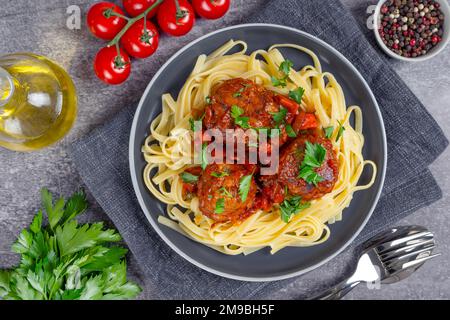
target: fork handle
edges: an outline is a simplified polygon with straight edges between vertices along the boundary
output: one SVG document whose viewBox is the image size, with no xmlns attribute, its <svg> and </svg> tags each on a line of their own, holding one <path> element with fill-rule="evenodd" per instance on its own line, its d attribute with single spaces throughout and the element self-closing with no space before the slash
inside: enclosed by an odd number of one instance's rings
<svg viewBox="0 0 450 320">
<path fill-rule="evenodd" d="M 329 289 L 328 289 L 317 295 L 311 298 L 308 299 L 311 300 L 338 300 L 345 296 L 347 294 L 355 287 L 359 284 L 360 284 L 360 281 L 354 281 L 350 278 Z"/>
</svg>

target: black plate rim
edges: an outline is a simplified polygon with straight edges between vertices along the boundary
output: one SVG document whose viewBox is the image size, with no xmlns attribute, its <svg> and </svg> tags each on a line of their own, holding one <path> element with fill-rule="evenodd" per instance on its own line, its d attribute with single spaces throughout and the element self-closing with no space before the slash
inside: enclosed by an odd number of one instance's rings
<svg viewBox="0 0 450 320">
<path fill-rule="evenodd" d="M 141 98 L 135 113 L 132 124 L 129 142 L 129 153 L 130 171 L 133 188 L 141 208 L 153 228 L 166 244 L 179 255 L 192 264 L 206 271 L 219 276 L 235 280 L 251 282 L 267 282 L 283 280 L 299 276 L 311 271 L 321 266 L 334 258 L 351 244 L 360 233 L 372 215 L 381 195 L 385 180 L 387 165 L 387 140 L 383 118 L 377 101 L 371 89 L 363 77 L 353 64 L 342 54 L 328 43 L 308 33 L 294 28 L 281 25 L 264 23 L 249 23 L 247 24 L 240 24 L 216 30 L 198 38 L 185 46 L 172 55 L 160 68 L 152 78 L 145 90 Z M 236 275 L 220 271 L 205 265 L 187 255 L 168 238 L 161 229 L 158 221 L 153 218 L 145 204 L 145 202 L 139 188 L 138 176 L 143 174 L 137 172 L 135 165 L 135 142 L 139 116 L 144 105 L 145 100 L 155 81 L 173 61 L 182 53 L 203 40 L 219 33 L 234 29 L 245 28 L 249 27 L 263 27 L 284 29 L 288 31 L 295 32 L 313 41 L 318 42 L 342 60 L 347 65 L 351 68 L 364 86 L 369 94 L 377 113 L 379 124 L 381 128 L 383 152 L 381 173 L 379 186 L 372 204 L 364 220 L 352 237 L 333 253 L 324 258 L 319 262 L 309 267 L 305 268 L 279 276 L 263 277 L 258 276 L 254 277 Z"/>
</svg>

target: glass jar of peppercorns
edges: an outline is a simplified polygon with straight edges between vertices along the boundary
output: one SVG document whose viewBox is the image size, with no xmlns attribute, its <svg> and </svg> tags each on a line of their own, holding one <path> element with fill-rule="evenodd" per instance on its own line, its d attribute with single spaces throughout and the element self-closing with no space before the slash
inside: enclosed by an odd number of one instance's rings
<svg viewBox="0 0 450 320">
<path fill-rule="evenodd" d="M 377 40 L 383 49 L 391 56 L 402 60 L 415 61 L 421 61 L 432 57 L 440 52 L 445 46 L 449 39 L 449 28 L 445 23 L 446 17 L 450 16 L 450 7 L 446 0 L 382 0 L 378 5 L 375 14 L 375 33 Z"/>
</svg>

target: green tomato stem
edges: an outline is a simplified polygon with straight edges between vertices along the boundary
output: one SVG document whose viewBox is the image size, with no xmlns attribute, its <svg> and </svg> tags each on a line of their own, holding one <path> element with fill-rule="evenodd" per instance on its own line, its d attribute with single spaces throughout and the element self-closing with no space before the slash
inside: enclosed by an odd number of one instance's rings
<svg viewBox="0 0 450 320">
<path fill-rule="evenodd" d="M 185 11 L 181 10 L 178 0 L 173 0 L 175 1 L 176 11 L 176 20 L 178 21 L 180 19 L 184 18 L 186 14 Z"/>
<path fill-rule="evenodd" d="M 112 11 L 109 14 L 109 16 L 116 16 L 124 19 L 128 21 L 130 20 L 130 18 L 123 15 L 119 13 Z"/>
<path fill-rule="evenodd" d="M 114 38 L 114 39 L 110 41 L 107 45 L 109 47 L 118 44 L 121 38 L 131 26 L 139 20 L 143 18 L 146 20 L 148 13 L 160 4 L 161 4 L 163 0 L 159 0 L 156 2 L 142 13 L 134 18 L 128 19 L 127 23 L 122 29 Z"/>
</svg>

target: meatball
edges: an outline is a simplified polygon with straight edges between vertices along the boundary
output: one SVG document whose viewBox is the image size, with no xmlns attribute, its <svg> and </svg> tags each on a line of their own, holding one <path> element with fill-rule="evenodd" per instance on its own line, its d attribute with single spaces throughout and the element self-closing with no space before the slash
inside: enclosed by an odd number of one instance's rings
<svg viewBox="0 0 450 320">
<path fill-rule="evenodd" d="M 198 189 L 197 193 L 199 200 L 199 207 L 201 212 L 207 216 L 218 222 L 223 222 L 230 221 L 235 223 L 240 221 L 253 214 L 252 207 L 257 191 L 257 186 L 252 176 L 250 183 L 247 199 L 243 202 L 239 193 L 241 179 L 254 173 L 247 165 L 221 164 L 211 164 L 206 167 L 198 182 Z M 221 212 L 217 212 L 217 208 L 223 208 Z"/>
<path fill-rule="evenodd" d="M 266 89 L 262 86 L 258 85 L 252 81 L 240 78 L 235 78 L 224 82 L 214 89 L 214 93 L 211 98 L 211 104 L 207 106 L 205 114 L 204 123 L 207 129 L 217 128 L 223 130 L 236 128 L 231 112 L 232 107 L 236 106 L 242 109 L 244 113 L 241 115 L 249 118 L 248 124 L 254 128 L 271 128 L 275 127 L 272 114 L 278 112 L 280 108 L 275 95 L 272 91 Z"/>
<path fill-rule="evenodd" d="M 287 188 L 289 194 L 294 195 L 301 196 L 303 200 L 310 200 L 320 198 L 327 193 L 331 192 L 338 178 L 338 162 L 330 140 L 318 136 L 311 135 L 307 136 L 301 136 L 294 140 L 281 151 L 279 164 L 277 181 L 283 188 Z M 316 185 L 307 183 L 304 179 L 299 178 L 300 167 L 303 161 L 305 152 L 305 146 L 307 141 L 313 144 L 321 144 L 326 150 L 326 154 L 325 159 L 321 167 L 314 169 L 315 172 L 324 179 Z"/>
</svg>

